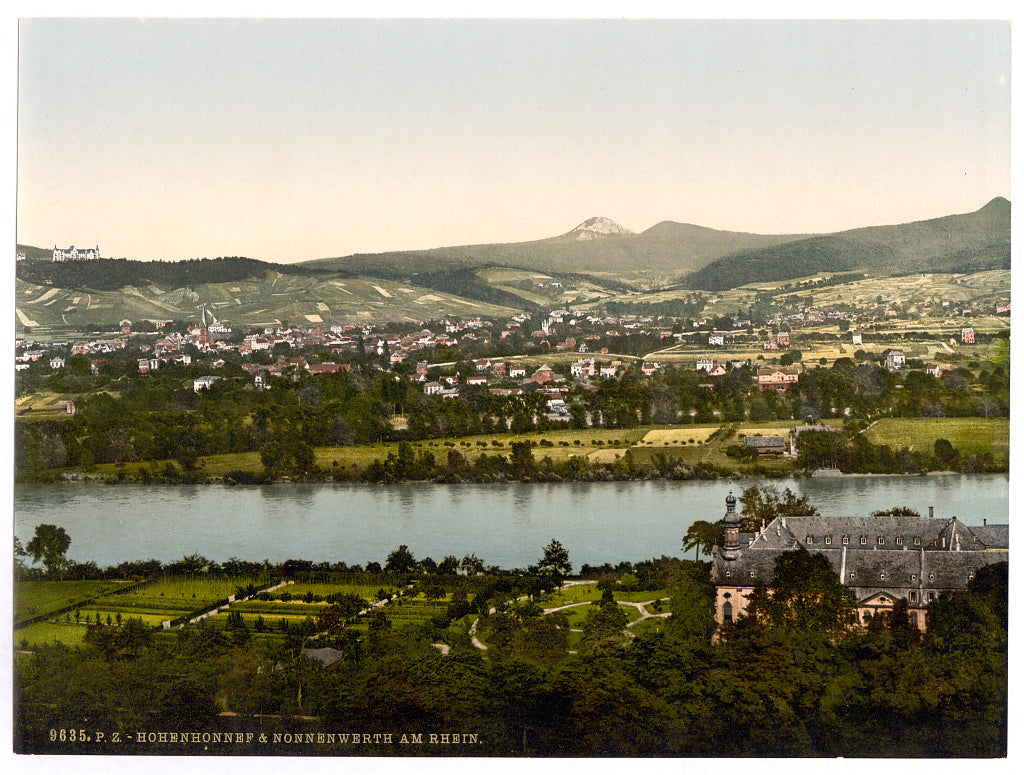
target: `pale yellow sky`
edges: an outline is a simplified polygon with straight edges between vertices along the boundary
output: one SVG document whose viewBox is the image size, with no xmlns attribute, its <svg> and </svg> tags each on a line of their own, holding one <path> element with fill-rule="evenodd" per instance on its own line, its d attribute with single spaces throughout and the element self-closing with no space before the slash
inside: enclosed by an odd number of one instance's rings
<svg viewBox="0 0 1024 775">
<path fill-rule="evenodd" d="M 35 246 L 99 245 L 104 256 L 165 260 L 226 255 L 292 261 L 364 252 L 537 239 L 563 233 L 590 216 L 603 215 L 639 232 L 664 219 L 750 232 L 823 232 L 972 211 L 996 196 L 1010 197 L 1010 31 L 1008 22 L 355 21 L 119 20 L 32 19 L 21 23 L 19 46 L 18 242 Z"/>
</svg>

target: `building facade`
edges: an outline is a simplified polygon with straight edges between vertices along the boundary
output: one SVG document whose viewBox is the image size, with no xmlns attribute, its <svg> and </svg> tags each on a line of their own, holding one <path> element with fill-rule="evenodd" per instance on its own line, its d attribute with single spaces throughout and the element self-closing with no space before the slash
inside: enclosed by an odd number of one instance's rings
<svg viewBox="0 0 1024 775">
<path fill-rule="evenodd" d="M 949 519 L 908 516 L 880 517 L 799 517 L 777 518 L 753 534 L 740 535 L 740 516 L 735 510 L 736 498 L 730 493 L 726 500 L 723 546 L 714 548 L 711 574 L 716 590 L 715 619 L 719 628 L 735 622 L 746 610 L 750 596 L 759 585 L 770 588 L 776 560 L 782 553 L 803 549 L 826 556 L 842 583 L 852 591 L 856 601 L 848 616 L 851 624 L 866 626 L 874 616 L 887 615 L 899 600 L 906 600 L 911 621 L 922 631 L 926 628 L 926 609 L 942 592 L 964 589 L 980 567 L 1008 560 L 1009 525 L 966 526 L 955 516 Z"/>
<path fill-rule="evenodd" d="M 99 259 L 100 255 L 98 245 L 94 248 L 83 248 L 79 249 L 72 245 L 66 249 L 62 249 L 55 246 L 53 250 L 53 261 L 58 262 L 89 260 Z"/>
</svg>

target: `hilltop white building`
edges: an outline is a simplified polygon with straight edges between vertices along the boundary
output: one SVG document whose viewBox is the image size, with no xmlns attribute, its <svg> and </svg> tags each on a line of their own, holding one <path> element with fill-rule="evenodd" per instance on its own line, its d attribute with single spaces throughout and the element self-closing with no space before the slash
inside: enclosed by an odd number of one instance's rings
<svg viewBox="0 0 1024 775">
<path fill-rule="evenodd" d="M 53 262 L 59 262 L 99 259 L 100 255 L 98 245 L 94 248 L 85 248 L 79 249 L 72 245 L 66 249 L 62 249 L 55 246 L 53 250 Z"/>
</svg>

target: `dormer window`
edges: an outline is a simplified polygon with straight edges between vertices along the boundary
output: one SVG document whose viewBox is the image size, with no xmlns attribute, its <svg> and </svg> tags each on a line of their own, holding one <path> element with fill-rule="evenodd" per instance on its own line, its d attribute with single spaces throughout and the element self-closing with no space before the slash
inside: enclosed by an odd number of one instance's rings
<svg viewBox="0 0 1024 775">
<path fill-rule="evenodd" d="M 880 580 L 885 580 L 885 574 L 886 573 L 882 572 L 880 574 Z"/>
<path fill-rule="evenodd" d="M 830 536 L 826 536 L 824 540 L 825 544 L 827 545 L 831 545 L 832 541 L 832 537 Z"/>
<path fill-rule="evenodd" d="M 895 539 L 895 544 L 898 545 L 902 545 L 903 541 L 902 536 L 897 536 Z"/>
<path fill-rule="evenodd" d="M 755 577 L 755 573 L 754 571 L 750 571 L 749 574 L 750 578 L 754 578 Z"/>
<path fill-rule="evenodd" d="M 934 579 L 934 573 L 929 573 L 929 581 L 935 580 Z"/>
<path fill-rule="evenodd" d="M 911 580 L 914 581 L 918 580 L 917 579 L 917 574 L 912 574 L 911 576 Z"/>
<path fill-rule="evenodd" d="M 914 544 L 915 546 L 919 546 L 921 542 L 921 540 L 919 536 L 915 536 L 914 539 Z"/>
<path fill-rule="evenodd" d="M 862 535 L 860 538 L 860 544 L 864 546 L 867 542 L 867 537 Z"/>
<path fill-rule="evenodd" d="M 849 536 L 844 535 L 842 538 L 842 543 L 845 545 L 849 544 Z"/>
<path fill-rule="evenodd" d="M 726 578 L 731 577 L 731 571 L 727 570 L 725 573 Z"/>
<path fill-rule="evenodd" d="M 877 544 L 880 545 L 884 545 L 885 541 L 884 537 L 880 535 L 877 539 Z"/>
<path fill-rule="evenodd" d="M 807 535 L 805 541 L 808 545 L 813 544 L 814 540 L 813 536 L 809 535 Z"/>
<path fill-rule="evenodd" d="M 852 573 L 852 571 L 849 575 L 850 580 L 854 580 L 856 578 L 855 573 Z"/>
</svg>

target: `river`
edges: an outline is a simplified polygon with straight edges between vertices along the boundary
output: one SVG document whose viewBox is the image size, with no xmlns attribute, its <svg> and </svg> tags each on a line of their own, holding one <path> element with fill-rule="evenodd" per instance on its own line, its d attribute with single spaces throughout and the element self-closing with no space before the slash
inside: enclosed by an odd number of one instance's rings
<svg viewBox="0 0 1024 775">
<path fill-rule="evenodd" d="M 195 553 L 219 562 L 232 558 L 278 562 L 291 558 L 357 564 L 385 560 L 388 552 L 405 543 L 417 558 L 476 555 L 489 565 L 511 568 L 533 564 L 553 537 L 565 544 L 574 566 L 682 555 L 681 540 L 694 520 L 716 521 L 724 512 L 724 500 L 731 489 L 738 496 L 750 480 L 673 482 L 661 480 L 570 484 L 414 484 L 385 486 L 329 484 L 277 484 L 257 487 L 117 485 L 86 483 L 19 486 L 15 492 L 15 534 L 27 545 L 38 523 L 61 525 L 73 539 L 68 557 L 105 566 L 124 561 L 155 558 L 167 562 Z M 856 516 L 895 506 L 910 506 L 926 516 L 931 505 L 937 518 L 959 517 L 965 524 L 1008 523 L 1009 475 L 977 475 L 833 477 L 774 481 L 774 485 L 808 495 L 822 515 Z"/>
</svg>

